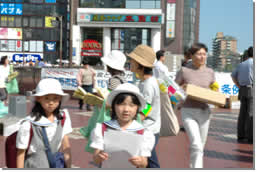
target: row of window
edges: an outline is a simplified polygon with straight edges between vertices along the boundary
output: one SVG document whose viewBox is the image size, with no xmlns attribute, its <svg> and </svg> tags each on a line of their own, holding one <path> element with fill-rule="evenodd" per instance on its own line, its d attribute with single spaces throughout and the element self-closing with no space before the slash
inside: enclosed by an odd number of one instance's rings
<svg viewBox="0 0 257 172">
<path fill-rule="evenodd" d="M 29 41 L 13 40 L 0 40 L 0 51 L 8 52 L 43 52 L 44 50 L 44 46 L 43 41 L 37 41 L 33 40 Z"/>
<path fill-rule="evenodd" d="M 160 9 L 161 7 L 161 0 L 114 0 L 116 1 L 110 0 L 80 0 L 80 7 L 83 8 L 129 8 L 136 9 L 140 8 L 145 9 Z"/>
<path fill-rule="evenodd" d="M 55 24 L 56 23 L 52 22 L 57 20 L 47 17 L 49 16 L 44 17 L 36 16 L 1 16 L 0 19 L 0 27 L 20 27 L 24 28 L 28 27 L 35 28 L 41 28 L 43 27 L 50 28 L 54 27 L 59 28 L 58 26 L 58 22 L 55 26 Z M 51 21 L 52 20 L 54 21 Z"/>
<path fill-rule="evenodd" d="M 0 0 L 0 3 L 63 3 L 67 2 L 67 0 Z"/>
</svg>

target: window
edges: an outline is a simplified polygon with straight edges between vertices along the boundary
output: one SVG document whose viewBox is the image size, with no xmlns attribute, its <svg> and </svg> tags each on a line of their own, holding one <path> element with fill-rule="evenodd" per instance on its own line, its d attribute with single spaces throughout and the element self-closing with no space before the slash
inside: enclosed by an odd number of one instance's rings
<svg viewBox="0 0 257 172">
<path fill-rule="evenodd" d="M 130 52 L 138 45 L 141 44 L 150 45 L 151 41 L 150 40 L 150 29 L 146 29 L 130 28 L 125 28 L 118 29 L 120 28 L 116 28 L 111 30 L 111 34 L 112 50 L 114 50 L 114 49 L 129 53 Z"/>
<path fill-rule="evenodd" d="M 83 8 L 83 7 L 88 8 L 134 8 L 139 9 L 137 8 L 150 9 L 159 9 L 161 6 L 161 1 L 159 0 L 114 0 L 80 0 L 80 2 L 79 6 Z"/>
<path fill-rule="evenodd" d="M 7 27 L 7 22 L 8 24 L 7 17 L 8 16 L 1 16 L 1 26 L 6 27 Z"/>
</svg>

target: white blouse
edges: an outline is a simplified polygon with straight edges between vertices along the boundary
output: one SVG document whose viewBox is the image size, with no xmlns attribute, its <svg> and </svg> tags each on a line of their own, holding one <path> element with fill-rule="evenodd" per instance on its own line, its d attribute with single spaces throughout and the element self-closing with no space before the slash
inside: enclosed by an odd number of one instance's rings
<svg viewBox="0 0 257 172">
<path fill-rule="evenodd" d="M 35 125 L 44 126 L 46 126 L 46 131 L 49 142 L 52 140 L 55 134 L 57 127 L 58 121 L 56 117 L 54 118 L 54 122 L 49 121 L 46 117 L 42 116 L 39 121 L 34 121 L 35 117 L 32 118 L 29 116 L 19 122 L 22 122 L 20 126 L 19 130 L 17 134 L 16 143 L 16 147 L 20 149 L 27 149 L 29 141 L 30 135 L 30 130 L 31 126 L 30 122 L 31 122 Z M 64 109 L 65 115 L 66 116 L 63 128 L 62 138 L 67 134 L 71 133 L 72 131 L 71 121 L 69 113 L 67 109 Z M 28 152 L 28 154 L 32 153 L 37 151 L 37 148 L 35 144 L 34 146 L 32 141 L 31 143 Z M 61 146 L 61 143 L 59 143 L 58 148 L 58 150 Z M 23 122 L 21 121 L 26 120 Z"/>
<path fill-rule="evenodd" d="M 112 121 L 105 122 L 105 124 L 112 128 L 121 132 L 135 132 L 139 130 L 144 129 L 143 137 L 143 144 L 141 144 L 141 150 L 139 154 L 139 156 L 149 157 L 151 156 L 151 152 L 153 148 L 155 142 L 155 138 L 153 133 L 145 128 L 143 126 L 143 125 L 134 120 L 131 124 L 126 130 L 122 130 L 117 120 L 110 120 Z M 91 134 L 91 138 L 92 142 L 89 146 L 95 149 L 104 150 L 104 139 L 102 133 L 102 123 L 97 123 L 95 128 L 92 130 Z M 133 144 L 133 141 L 130 142 Z"/>
</svg>

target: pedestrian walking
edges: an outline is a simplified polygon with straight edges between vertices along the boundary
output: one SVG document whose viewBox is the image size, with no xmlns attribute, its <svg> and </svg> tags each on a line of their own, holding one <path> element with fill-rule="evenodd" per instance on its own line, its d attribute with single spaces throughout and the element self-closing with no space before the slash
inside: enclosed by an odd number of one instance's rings
<svg viewBox="0 0 257 172">
<path fill-rule="evenodd" d="M 164 75 L 169 76 L 169 73 L 168 68 L 165 64 L 164 66 L 165 57 L 166 58 L 164 54 L 165 52 L 164 50 L 160 50 L 156 52 L 156 56 L 157 60 L 154 65 L 153 72 L 154 76 L 157 78 L 161 77 L 160 76 L 160 75 Z"/>
<path fill-rule="evenodd" d="M 78 86 L 82 87 L 84 90 L 90 93 L 94 92 L 93 91 L 94 86 L 95 82 L 95 77 L 96 73 L 94 69 L 89 65 L 89 60 L 86 58 L 84 58 L 82 62 L 83 66 L 83 68 L 79 70 L 78 74 L 76 78 L 77 80 Z M 79 109 L 83 110 L 83 100 L 80 99 L 79 102 Z M 88 104 L 87 103 L 86 108 L 89 112 L 90 111 L 92 110 L 90 105 Z"/>
<path fill-rule="evenodd" d="M 139 91 L 138 87 L 134 85 L 129 83 L 125 83 L 120 85 L 109 94 L 107 98 L 107 103 L 111 105 L 112 111 L 111 116 L 111 120 L 103 123 L 97 123 L 97 124 L 91 135 L 92 139 L 91 147 L 95 149 L 93 159 L 96 164 L 101 164 L 102 169 L 106 167 L 115 168 L 117 165 L 126 163 L 128 162 L 132 164 L 132 166 L 139 168 L 145 168 L 147 165 L 147 157 L 149 157 L 154 144 L 154 137 L 152 132 L 144 128 L 143 125 L 136 121 L 137 116 L 139 111 L 145 106 L 145 101 L 143 95 Z M 109 145 L 105 142 L 107 139 L 105 138 L 108 131 L 112 131 L 110 130 L 117 131 L 121 135 L 124 133 L 130 133 L 138 136 L 142 139 L 134 146 L 135 140 L 129 140 L 130 144 L 132 144 L 137 153 L 133 155 L 130 154 L 130 157 L 123 162 L 122 159 L 129 152 L 130 152 L 128 147 L 118 148 L 121 146 L 114 146 L 119 145 L 121 141 L 116 142 L 121 137 L 113 138 L 113 142 Z M 115 154 L 110 155 L 108 152 L 110 152 L 109 146 L 114 150 L 118 150 L 118 157 L 114 157 Z M 110 158 L 120 158 L 119 161 L 115 162 L 112 164 L 108 164 Z"/>
<path fill-rule="evenodd" d="M 181 65 L 182 66 L 186 67 L 188 64 L 192 63 L 191 55 L 192 55 L 190 51 L 190 48 L 185 48 L 184 53 L 184 58 Z"/>
<path fill-rule="evenodd" d="M 211 116 L 211 112 L 209 107 L 207 103 L 205 103 L 189 98 L 187 98 L 182 106 L 181 110 L 182 118 L 182 122 L 190 141 L 190 168 L 203 168 L 203 159 L 204 149 L 207 138 L 210 120 Z M 210 85 L 215 82 L 215 78 L 214 71 L 210 68 L 206 67 L 207 53 L 208 49 L 204 44 L 200 43 L 195 43 L 197 44 L 192 45 L 191 50 L 192 56 L 192 63 L 186 67 L 182 67 L 180 71 L 178 71 L 175 81 L 181 86 L 188 84 L 194 84 L 194 85 L 209 89 Z"/>
<path fill-rule="evenodd" d="M 247 51 L 248 57 L 249 58 L 244 59 L 244 61 L 238 65 L 236 69 L 232 72 L 231 76 L 233 81 L 235 84 L 239 89 L 240 110 L 237 123 L 237 138 L 238 142 L 244 142 L 253 143 L 253 98 L 254 100 L 253 93 L 254 84 L 253 79 L 253 47 L 249 47 Z"/>
<path fill-rule="evenodd" d="M 71 168 L 71 155 L 69 139 L 68 134 L 72 132 L 71 122 L 69 114 L 66 109 L 61 110 L 61 103 L 62 103 L 68 100 L 69 96 L 68 94 L 64 93 L 58 80 L 54 79 L 46 78 L 48 79 L 42 79 L 38 84 L 36 88 L 36 93 L 32 95 L 31 99 L 34 104 L 31 114 L 22 121 L 18 132 L 16 140 L 17 154 L 17 168 L 50 168 L 50 159 L 49 159 L 46 147 L 48 147 L 44 143 L 43 134 L 45 130 L 51 151 L 53 155 L 57 152 L 63 152 L 65 164 L 67 168 Z M 31 136 L 31 128 L 33 132 Z M 66 119 L 63 121 L 64 117 Z"/>
<path fill-rule="evenodd" d="M 145 108 L 141 113 L 142 118 L 144 127 L 145 127 L 154 133 L 155 137 L 155 144 L 153 149 L 151 153 L 151 157 L 148 158 L 148 164 L 147 168 L 160 168 L 158 158 L 155 149 L 159 139 L 159 134 L 161 125 L 160 108 L 160 91 L 159 86 L 157 80 L 153 75 L 153 71 L 154 63 L 156 59 L 156 55 L 154 51 L 151 47 L 144 45 L 138 45 L 131 53 L 127 54 L 131 59 L 130 63 L 132 72 L 136 73 L 137 78 L 140 79 L 139 88 L 145 99 L 147 104 Z"/>
<path fill-rule="evenodd" d="M 8 96 L 8 93 L 6 89 L 6 84 L 8 80 L 8 76 L 10 72 L 10 68 L 9 63 L 8 56 L 2 56 L 0 62 L 0 74 L 1 72 L 0 77 L 0 100 L 5 104 L 7 100 Z"/>
<path fill-rule="evenodd" d="M 101 58 L 101 60 L 107 67 L 107 73 L 108 71 L 111 75 L 111 77 L 108 81 L 108 90 L 111 91 L 117 87 L 119 85 L 126 82 L 125 77 L 124 79 L 125 72 L 124 74 L 125 69 L 124 68 L 126 61 L 126 57 L 121 51 L 117 50 L 112 50 L 108 55 Z"/>
</svg>

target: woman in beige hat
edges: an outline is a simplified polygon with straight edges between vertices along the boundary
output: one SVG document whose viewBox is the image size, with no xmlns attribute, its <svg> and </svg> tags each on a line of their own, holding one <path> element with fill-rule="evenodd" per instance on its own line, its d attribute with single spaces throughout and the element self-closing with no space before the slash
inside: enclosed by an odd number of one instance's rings
<svg viewBox="0 0 257 172">
<path fill-rule="evenodd" d="M 154 64 L 156 57 L 154 50 L 150 47 L 145 45 L 138 45 L 131 53 L 127 54 L 131 59 L 130 63 L 132 72 L 135 72 L 137 78 L 140 79 L 139 87 L 140 91 L 143 95 L 147 103 L 144 110 L 142 110 L 141 115 L 142 120 L 143 118 L 143 123 L 144 127 L 148 129 L 154 133 L 155 137 L 155 144 L 153 149 L 151 153 L 151 157 L 148 160 L 148 168 L 160 168 L 160 167 L 155 149 L 157 143 L 159 138 L 160 126 L 161 121 L 160 118 L 160 93 L 158 84 L 156 79 L 153 75 L 153 70 Z"/>
<path fill-rule="evenodd" d="M 124 70 L 125 72 L 124 66 L 126 61 L 126 57 L 121 51 L 117 50 L 112 50 L 108 55 L 101 58 L 101 60 L 107 67 L 107 73 L 108 71 L 111 75 L 111 77 L 108 82 L 108 90 L 111 91 L 117 87 L 119 85 L 126 82 L 125 78 L 124 77 Z"/>
</svg>

